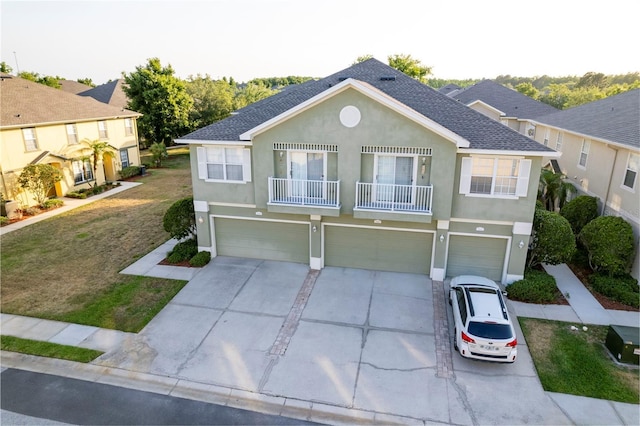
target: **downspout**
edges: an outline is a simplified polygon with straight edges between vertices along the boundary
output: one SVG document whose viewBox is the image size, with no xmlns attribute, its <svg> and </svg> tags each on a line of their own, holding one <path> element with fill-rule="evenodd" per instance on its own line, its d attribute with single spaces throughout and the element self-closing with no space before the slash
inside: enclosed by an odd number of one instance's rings
<svg viewBox="0 0 640 426">
<path fill-rule="evenodd" d="M 613 148 L 610 146 L 607 147 L 615 151 L 613 164 L 612 165 L 610 173 L 609 180 L 607 187 L 607 190 L 603 204 L 601 215 L 602 216 L 604 216 L 606 210 L 606 206 L 608 201 L 614 172 L 617 161 L 617 158 L 619 150 L 617 148 Z"/>
</svg>

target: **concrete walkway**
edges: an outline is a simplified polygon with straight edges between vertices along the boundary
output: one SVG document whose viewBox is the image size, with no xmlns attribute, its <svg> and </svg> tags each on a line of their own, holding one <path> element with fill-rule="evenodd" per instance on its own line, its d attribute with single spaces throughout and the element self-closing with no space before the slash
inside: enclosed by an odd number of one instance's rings
<svg viewBox="0 0 640 426">
<path fill-rule="evenodd" d="M 120 181 L 121 185 L 103 193 L 84 199 L 78 199 L 65 197 L 61 198 L 64 202 L 64 206 L 28 218 L 2 227 L 0 227 L 0 236 L 14 231 L 49 218 L 66 212 L 85 205 L 117 194 L 132 188 L 141 184 L 142 183 L 132 182 Z"/>
</svg>

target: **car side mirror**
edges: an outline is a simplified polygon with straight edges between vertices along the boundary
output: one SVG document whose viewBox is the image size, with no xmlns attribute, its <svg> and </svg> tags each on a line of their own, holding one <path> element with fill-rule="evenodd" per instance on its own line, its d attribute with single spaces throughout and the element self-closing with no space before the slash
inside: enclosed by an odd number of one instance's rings
<svg viewBox="0 0 640 426">
<path fill-rule="evenodd" d="M 504 290 L 502 290 L 502 294 L 505 298 L 506 297 L 508 296 L 508 292 Z"/>
</svg>

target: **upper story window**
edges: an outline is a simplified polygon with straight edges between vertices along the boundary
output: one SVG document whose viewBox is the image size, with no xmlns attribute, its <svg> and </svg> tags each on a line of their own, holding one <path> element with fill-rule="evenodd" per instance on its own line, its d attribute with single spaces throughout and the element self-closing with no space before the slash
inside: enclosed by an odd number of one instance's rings
<svg viewBox="0 0 640 426">
<path fill-rule="evenodd" d="M 585 139 L 583 139 L 583 140 L 580 153 L 579 161 L 578 165 L 583 168 L 586 168 L 587 161 L 590 148 L 590 141 Z"/>
<path fill-rule="evenodd" d="M 39 150 L 35 131 L 35 128 L 26 128 L 22 129 L 25 146 L 25 151 L 34 151 Z"/>
<path fill-rule="evenodd" d="M 99 137 L 102 139 L 107 139 L 108 137 L 106 121 L 98 121 Z"/>
<path fill-rule="evenodd" d="M 133 119 L 131 118 L 125 118 L 124 122 L 125 128 L 125 135 L 129 136 L 132 135 L 133 135 Z"/>
<path fill-rule="evenodd" d="M 67 136 L 69 145 L 70 144 L 78 144 L 77 129 L 75 124 L 67 124 L 66 127 Z"/>
<path fill-rule="evenodd" d="M 557 135 L 556 142 L 556 150 L 561 152 L 562 151 L 563 137 L 563 133 L 559 131 Z"/>
<path fill-rule="evenodd" d="M 544 137 L 543 144 L 544 146 L 548 146 L 549 142 L 550 134 L 550 129 L 546 129 Z"/>
<path fill-rule="evenodd" d="M 75 184 L 79 184 L 93 180 L 93 174 L 91 164 L 88 160 L 83 161 L 81 160 L 73 160 L 72 165 L 74 176 L 74 180 Z"/>
<path fill-rule="evenodd" d="M 251 182 L 250 150 L 245 148 L 232 146 L 220 147 L 197 147 L 198 170 L 199 178 L 210 181 Z"/>
<path fill-rule="evenodd" d="M 630 153 L 629 155 L 626 169 L 623 184 L 623 186 L 633 190 L 637 179 L 638 171 L 640 168 L 640 155 L 635 153 Z"/>
<path fill-rule="evenodd" d="M 462 161 L 460 185 L 459 190 L 461 194 L 474 196 L 519 197 L 527 195 L 531 164 L 531 160 L 515 158 L 473 157 L 464 157 Z"/>
</svg>

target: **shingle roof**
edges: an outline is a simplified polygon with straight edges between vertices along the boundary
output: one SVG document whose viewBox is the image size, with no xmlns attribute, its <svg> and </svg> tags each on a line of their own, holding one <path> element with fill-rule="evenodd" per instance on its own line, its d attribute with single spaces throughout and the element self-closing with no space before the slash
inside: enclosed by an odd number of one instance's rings
<svg viewBox="0 0 640 426">
<path fill-rule="evenodd" d="M 467 105 L 477 100 L 481 101 L 503 112 L 508 117 L 527 118 L 531 119 L 558 111 L 556 108 L 533 99 L 514 90 L 508 88 L 491 80 L 484 80 L 473 85 L 457 91 L 447 94 L 451 97 Z"/>
<path fill-rule="evenodd" d="M 458 91 L 462 89 L 459 85 L 452 83 L 450 83 L 438 89 L 437 88 L 438 92 L 449 95 L 453 92 Z"/>
<path fill-rule="evenodd" d="M 637 148 L 640 148 L 640 88 L 620 94 L 537 118 L 535 121 L 564 129 Z"/>
<path fill-rule="evenodd" d="M 241 134 L 290 109 L 348 78 L 365 82 L 417 112 L 470 141 L 470 149 L 540 152 L 554 151 L 446 96 L 375 59 L 369 59 L 319 80 L 311 80 L 293 87 L 243 108 L 230 117 L 200 129 L 180 138 L 180 140 L 199 140 L 238 141 Z"/>
<path fill-rule="evenodd" d="M 2 74 L 0 81 L 0 127 L 21 127 L 52 123 L 85 121 L 121 117 L 136 117 L 142 114 L 104 104 L 90 97 L 83 97 L 27 80 Z"/>
<path fill-rule="evenodd" d="M 91 86 L 71 80 L 60 80 L 57 82 L 61 85 L 60 89 L 64 91 L 69 93 L 78 94 L 91 88 Z"/>
<path fill-rule="evenodd" d="M 78 93 L 81 96 L 88 96 L 107 104 L 121 108 L 126 108 L 128 104 L 128 100 L 122 88 L 124 81 L 123 79 L 117 79 L 91 89 Z"/>
</svg>

